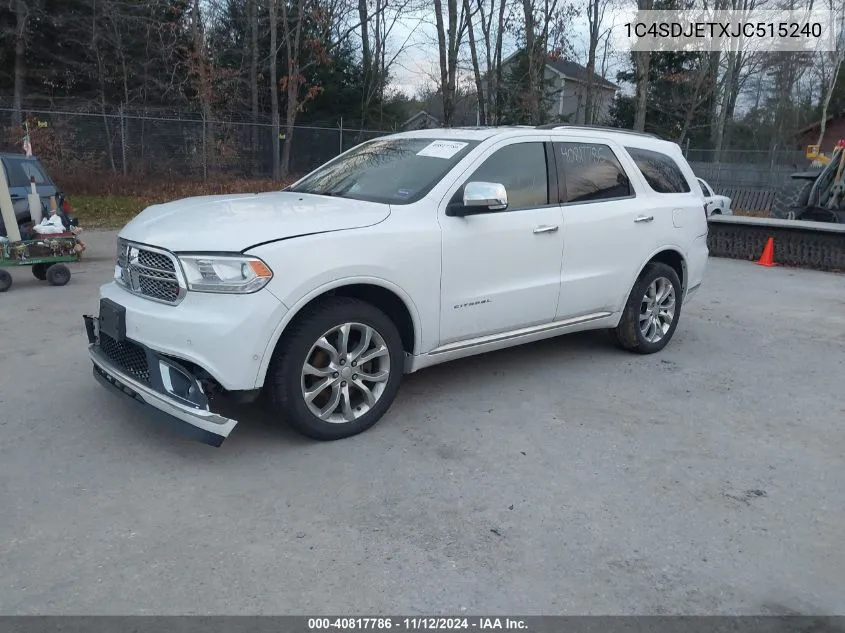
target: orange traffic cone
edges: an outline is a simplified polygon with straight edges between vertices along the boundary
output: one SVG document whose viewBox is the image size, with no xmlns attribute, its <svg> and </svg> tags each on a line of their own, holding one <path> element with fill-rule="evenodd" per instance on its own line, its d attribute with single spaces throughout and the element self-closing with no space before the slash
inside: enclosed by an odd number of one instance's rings
<svg viewBox="0 0 845 633">
<path fill-rule="evenodd" d="M 769 237 L 766 243 L 761 256 L 757 263 L 757 264 L 762 266 L 771 267 L 775 266 L 773 257 L 774 253 L 774 245 L 773 238 Z"/>
</svg>

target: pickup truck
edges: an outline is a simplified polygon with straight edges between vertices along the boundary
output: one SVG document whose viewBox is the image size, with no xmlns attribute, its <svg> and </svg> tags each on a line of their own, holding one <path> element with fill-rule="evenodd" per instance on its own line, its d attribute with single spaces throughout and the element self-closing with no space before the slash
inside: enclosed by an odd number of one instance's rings
<svg viewBox="0 0 845 633">
<path fill-rule="evenodd" d="M 42 203 L 42 213 L 44 217 L 49 215 L 49 202 L 51 197 L 55 196 L 59 210 L 68 227 L 76 221 L 67 214 L 72 210 L 69 203 L 61 189 L 54 182 L 41 162 L 35 157 L 20 154 L 0 153 L 0 159 L 5 169 L 7 180 L 16 218 L 19 226 L 25 224 L 31 220 L 28 196 L 31 190 L 31 178 L 35 179 L 36 191 Z M 0 235 L 7 236 L 4 220 L 0 216 Z"/>
</svg>

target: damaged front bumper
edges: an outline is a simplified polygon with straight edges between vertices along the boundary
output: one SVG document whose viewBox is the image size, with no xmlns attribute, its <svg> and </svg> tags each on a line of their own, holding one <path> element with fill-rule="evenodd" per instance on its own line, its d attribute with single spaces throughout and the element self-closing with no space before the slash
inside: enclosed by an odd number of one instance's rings
<svg viewBox="0 0 845 633">
<path fill-rule="evenodd" d="M 93 375 L 107 389 L 141 408 L 151 419 L 165 423 L 171 428 L 212 446 L 219 447 L 237 424 L 236 420 L 227 418 L 211 411 L 208 398 L 201 382 L 190 369 L 176 360 L 158 353 L 124 336 L 125 329 L 121 327 L 121 306 L 103 299 L 100 317 L 83 315 L 89 343 L 89 354 L 93 364 Z M 105 311 L 107 318 L 101 318 Z"/>
</svg>

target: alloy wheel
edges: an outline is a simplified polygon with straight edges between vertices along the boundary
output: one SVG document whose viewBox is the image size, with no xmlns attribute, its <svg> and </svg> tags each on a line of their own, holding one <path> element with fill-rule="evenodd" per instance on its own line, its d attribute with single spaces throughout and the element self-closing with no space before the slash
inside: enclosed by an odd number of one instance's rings
<svg viewBox="0 0 845 633">
<path fill-rule="evenodd" d="M 651 283 L 642 299 L 639 318 L 640 331 L 647 342 L 654 343 L 660 341 L 669 331 L 675 318 L 676 296 L 674 287 L 670 280 L 664 277 L 659 277 Z"/>
<path fill-rule="evenodd" d="M 390 377 L 390 354 L 384 339 L 373 327 L 360 323 L 343 323 L 324 333 L 312 346 L 303 365 L 301 375 L 301 390 L 302 396 L 311 413 L 323 421 L 334 423 L 346 423 L 354 421 L 364 415 L 374 407 L 384 392 Z"/>
</svg>

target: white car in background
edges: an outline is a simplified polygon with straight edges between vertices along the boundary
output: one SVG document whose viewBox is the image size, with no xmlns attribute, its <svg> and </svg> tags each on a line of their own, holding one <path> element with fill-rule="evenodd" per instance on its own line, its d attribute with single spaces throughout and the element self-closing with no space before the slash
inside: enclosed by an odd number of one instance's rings
<svg viewBox="0 0 845 633">
<path fill-rule="evenodd" d="M 705 205 L 707 216 L 718 215 L 732 215 L 731 200 L 728 196 L 716 195 L 707 182 L 700 178 L 697 179 L 705 199 Z"/>
</svg>

